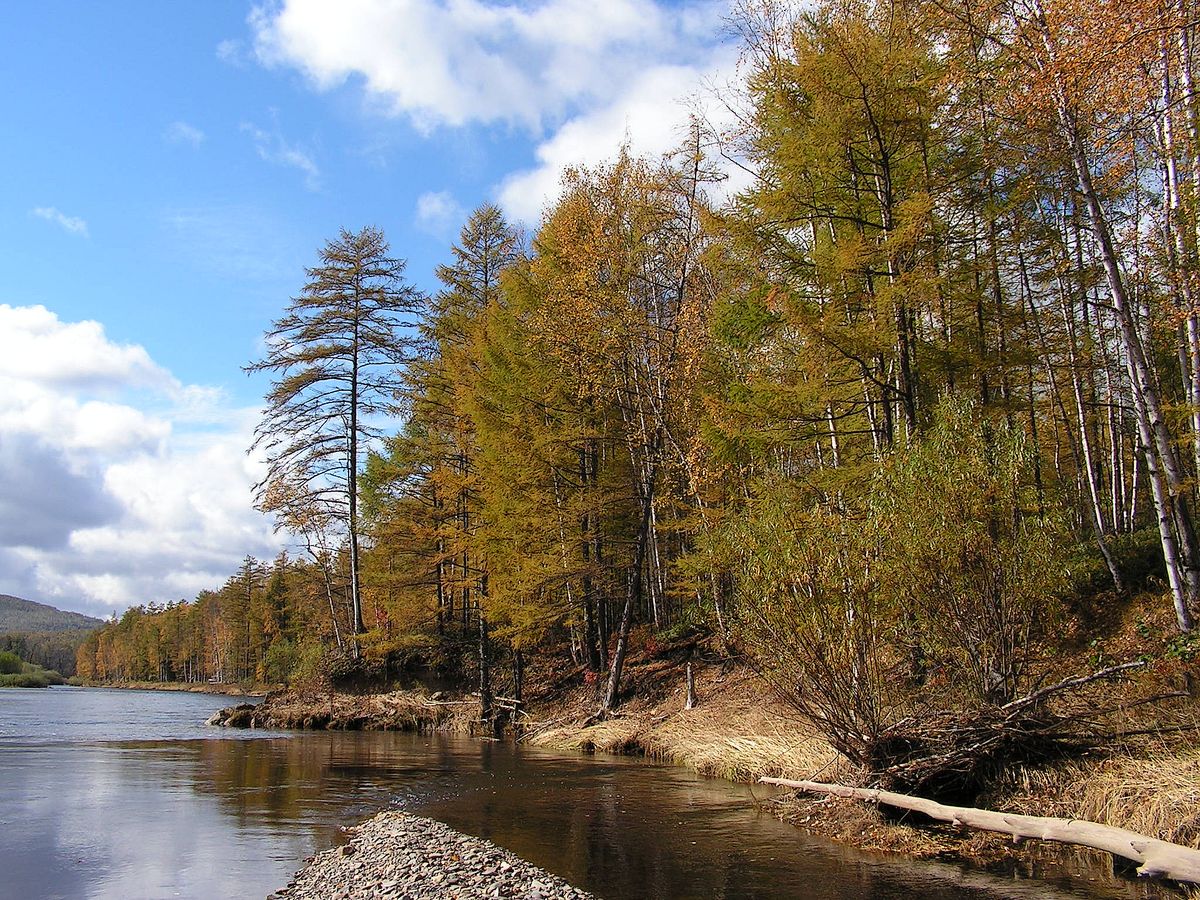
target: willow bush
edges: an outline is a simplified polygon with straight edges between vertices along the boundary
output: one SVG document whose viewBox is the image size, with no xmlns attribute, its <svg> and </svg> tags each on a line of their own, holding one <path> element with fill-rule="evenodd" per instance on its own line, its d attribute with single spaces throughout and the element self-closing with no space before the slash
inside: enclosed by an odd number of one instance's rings
<svg viewBox="0 0 1200 900">
<path fill-rule="evenodd" d="M 852 761 L 867 765 L 880 761 L 880 746 L 918 706 L 967 709 L 1011 700 L 1028 675 L 1031 639 L 1051 616 L 1067 580 L 1060 529 L 1031 481 L 1032 459 L 1019 430 L 982 419 L 973 404 L 949 399 L 940 407 L 934 424 L 924 436 L 887 456 L 861 498 L 813 496 L 792 485 L 765 483 L 722 534 L 723 555 L 734 576 L 738 631 L 768 682 Z"/>
<path fill-rule="evenodd" d="M 870 495 L 869 514 L 884 537 L 879 587 L 908 613 L 910 649 L 949 691 L 964 693 L 959 702 L 1003 703 L 1014 698 L 1026 680 L 1031 659 L 1031 643 L 1040 628 L 1054 617 L 1070 578 L 1065 561 L 1071 557 L 1061 516 L 1038 490 L 1031 448 L 1023 432 L 1003 419 L 982 419 L 974 403 L 952 398 L 940 405 L 933 427 L 907 449 L 895 453 L 879 471 Z"/>
<path fill-rule="evenodd" d="M 723 535 L 736 550 L 734 574 L 738 632 L 748 645 L 761 673 L 781 696 L 821 730 L 835 748 L 855 762 L 866 763 L 881 734 L 901 715 L 906 703 L 900 656 L 895 652 L 898 611 L 878 585 L 877 564 L 879 547 L 869 523 L 841 509 L 809 505 L 781 485 L 771 485 Z"/>
</svg>

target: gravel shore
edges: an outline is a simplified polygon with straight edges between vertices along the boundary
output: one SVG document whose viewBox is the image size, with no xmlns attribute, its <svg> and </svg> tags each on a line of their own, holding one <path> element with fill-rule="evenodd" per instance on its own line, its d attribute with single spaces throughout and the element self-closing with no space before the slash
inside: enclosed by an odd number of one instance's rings
<svg viewBox="0 0 1200 900">
<path fill-rule="evenodd" d="M 592 895 L 579 889 L 483 839 L 464 835 L 437 821 L 400 812 L 384 812 L 351 830 L 352 838 L 346 845 L 316 855 L 286 887 L 269 896 L 268 900 L 352 900 L 375 898 L 394 900 L 487 900 L 491 898 L 519 898 L 523 900 L 595 900 Z"/>
</svg>

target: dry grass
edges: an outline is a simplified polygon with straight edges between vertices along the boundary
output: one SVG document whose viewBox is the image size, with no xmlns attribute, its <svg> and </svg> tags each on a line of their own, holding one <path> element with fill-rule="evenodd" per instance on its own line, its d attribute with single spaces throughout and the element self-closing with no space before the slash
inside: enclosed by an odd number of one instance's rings
<svg viewBox="0 0 1200 900">
<path fill-rule="evenodd" d="M 104 682 L 87 682 L 88 686 L 102 687 L 108 689 L 151 690 L 159 691 L 216 694 L 231 696 L 266 696 L 270 691 L 280 689 L 281 685 L 272 685 L 256 684 L 249 687 L 239 684 L 210 684 L 206 682 L 136 681 L 110 683 Z"/>
<path fill-rule="evenodd" d="M 1006 808 L 1025 813 L 1086 819 L 1127 829 L 1160 839 L 1200 848 L 1200 746 L 1176 747 L 1145 749 L 1134 754 L 1123 753 L 1101 761 L 1077 761 L 1052 767 L 1021 770 L 1012 774 L 996 794 Z"/>
<path fill-rule="evenodd" d="M 270 695 L 260 706 L 247 710 L 244 723 L 260 727 L 328 730 L 399 730 L 469 732 L 479 719 L 479 700 L 435 701 L 412 692 L 394 691 L 380 694 L 358 695 L 339 693 L 287 693 Z"/>
<path fill-rule="evenodd" d="M 769 695 L 751 672 L 739 668 L 727 672 L 716 666 L 697 669 L 698 707 L 685 711 L 681 669 L 648 666 L 630 671 L 639 693 L 621 708 L 619 715 L 585 727 L 579 725 L 595 707 L 594 695 L 587 689 L 574 691 L 553 708 L 543 711 L 551 721 L 530 729 L 529 743 L 565 749 L 619 753 L 642 753 L 652 758 L 693 768 L 702 774 L 738 781 L 751 781 L 762 775 L 782 777 L 838 777 L 842 772 L 839 756 L 826 742 Z"/>
<path fill-rule="evenodd" d="M 982 801 L 998 808 L 1031 814 L 1087 819 L 1193 847 L 1200 847 L 1200 713 L 1195 698 L 1179 694 L 1189 678 L 1196 679 L 1197 663 L 1170 658 L 1163 649 L 1175 635 L 1169 604 L 1159 597 L 1145 596 L 1125 604 L 1111 603 L 1109 627 L 1083 651 L 1083 634 L 1079 653 L 1064 657 L 1063 666 L 1082 672 L 1095 663 L 1089 653 L 1102 653 L 1105 662 L 1146 657 L 1154 661 L 1143 672 L 1107 685 L 1081 700 L 1092 705 L 1099 729 L 1134 736 L 1069 761 L 1037 767 L 1016 767 L 1005 774 Z"/>
</svg>

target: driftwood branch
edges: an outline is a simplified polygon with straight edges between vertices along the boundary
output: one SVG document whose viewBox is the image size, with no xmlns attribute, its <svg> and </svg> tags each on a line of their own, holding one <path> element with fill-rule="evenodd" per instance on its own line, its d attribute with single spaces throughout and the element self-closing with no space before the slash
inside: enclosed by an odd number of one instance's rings
<svg viewBox="0 0 1200 900">
<path fill-rule="evenodd" d="M 1138 863 L 1137 874 L 1148 877 L 1162 877 L 1183 882 L 1200 883 L 1200 850 L 1160 840 L 1123 829 L 1090 821 L 1014 814 L 969 807 L 950 806 L 919 797 L 876 789 L 858 788 L 843 785 L 762 777 L 761 782 L 808 792 L 878 803 L 918 812 L 938 821 L 1011 835 L 1015 843 L 1028 838 L 1073 844 L 1103 851 Z"/>
<path fill-rule="evenodd" d="M 1055 694 L 1076 688 L 1101 679 L 1109 678 L 1127 671 L 1145 666 L 1146 660 L 1137 660 L 1108 667 L 1085 675 L 1071 677 L 1057 683 L 1033 692 L 1026 696 L 1012 701 L 1000 707 L 1002 711 L 1018 710 L 1037 703 Z"/>
</svg>

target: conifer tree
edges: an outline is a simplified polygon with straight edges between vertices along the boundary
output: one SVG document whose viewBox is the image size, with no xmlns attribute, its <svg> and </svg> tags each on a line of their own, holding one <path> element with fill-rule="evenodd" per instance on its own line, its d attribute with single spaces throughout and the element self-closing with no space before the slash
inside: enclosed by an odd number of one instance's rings
<svg viewBox="0 0 1200 900">
<path fill-rule="evenodd" d="M 356 635 L 364 631 L 360 571 L 359 474 L 369 445 L 380 436 L 380 417 L 392 410 L 396 393 L 401 388 L 400 367 L 413 356 L 413 329 L 421 297 L 404 279 L 405 261 L 391 257 L 383 232 L 368 226 L 355 234 L 344 230 L 321 250 L 319 265 L 307 271 L 308 283 L 266 335 L 267 355 L 247 367 L 247 372 L 268 372 L 275 376 L 253 447 L 265 452 L 268 474 L 258 486 L 259 508 L 275 513 L 281 526 L 294 528 L 299 520 L 329 523 L 345 542 L 348 550 L 351 629 Z"/>
</svg>

